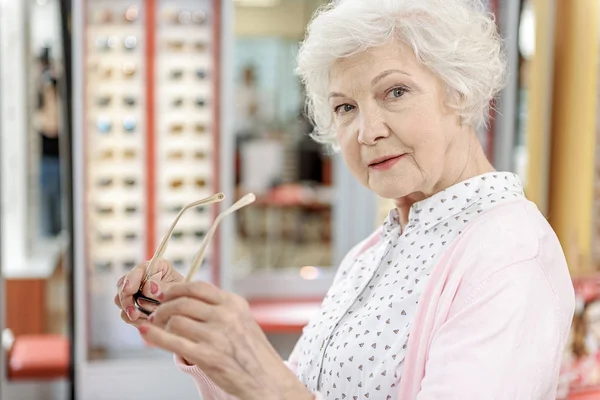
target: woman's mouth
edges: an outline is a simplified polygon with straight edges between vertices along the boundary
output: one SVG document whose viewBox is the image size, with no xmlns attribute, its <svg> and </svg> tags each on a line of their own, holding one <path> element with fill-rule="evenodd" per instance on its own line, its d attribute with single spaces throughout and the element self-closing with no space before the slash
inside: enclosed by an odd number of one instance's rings
<svg viewBox="0 0 600 400">
<path fill-rule="evenodd" d="M 389 169 L 397 163 L 405 154 L 400 154 L 402 155 L 388 156 L 379 158 L 373 161 L 369 165 L 369 169 L 377 170 L 380 171 L 384 171 Z"/>
</svg>

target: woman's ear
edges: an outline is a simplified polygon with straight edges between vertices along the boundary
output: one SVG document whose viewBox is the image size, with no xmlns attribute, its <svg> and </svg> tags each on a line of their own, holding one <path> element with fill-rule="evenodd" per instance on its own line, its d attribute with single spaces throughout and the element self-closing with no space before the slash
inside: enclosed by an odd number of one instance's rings
<svg viewBox="0 0 600 400">
<path fill-rule="evenodd" d="M 466 96 L 459 92 L 454 89 L 446 88 L 444 94 L 442 97 L 442 103 L 440 106 L 443 117 L 447 117 L 454 114 L 456 118 L 456 122 L 457 126 L 461 126 L 465 124 L 465 120 L 461 112 L 464 108 L 466 101 Z"/>
<path fill-rule="evenodd" d="M 440 107 L 444 116 L 447 116 L 453 113 L 460 113 L 459 111 L 464 108 L 465 100 L 465 96 L 461 93 L 454 89 L 444 85 L 443 94 L 441 97 L 441 102 Z"/>
</svg>

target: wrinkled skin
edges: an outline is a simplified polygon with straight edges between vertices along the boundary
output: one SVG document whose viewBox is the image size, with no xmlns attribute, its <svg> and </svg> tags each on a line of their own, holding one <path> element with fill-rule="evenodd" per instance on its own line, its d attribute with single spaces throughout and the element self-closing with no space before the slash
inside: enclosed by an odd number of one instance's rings
<svg viewBox="0 0 600 400">
<path fill-rule="evenodd" d="M 162 261 L 151 279 L 144 286 L 144 294 L 162 302 L 148 318 L 134 308 L 132 296 L 138 289 L 148 263 L 141 264 L 124 277 L 119 280 L 115 303 L 121 310 L 123 321 L 138 327 L 145 340 L 156 346 L 180 356 L 186 363 L 197 366 L 223 390 L 243 400 L 313 399 L 313 396 L 285 365 L 253 317 L 247 301 L 239 296 L 222 290 L 205 282 L 185 283 L 182 276 L 175 271 L 170 264 Z"/>
</svg>

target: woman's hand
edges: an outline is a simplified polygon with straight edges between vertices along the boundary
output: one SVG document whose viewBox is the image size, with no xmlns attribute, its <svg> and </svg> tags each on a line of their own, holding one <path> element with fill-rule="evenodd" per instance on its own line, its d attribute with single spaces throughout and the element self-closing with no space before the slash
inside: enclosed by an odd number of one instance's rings
<svg viewBox="0 0 600 400">
<path fill-rule="evenodd" d="M 140 331 L 148 342 L 178 355 L 191 363 L 196 365 L 223 390 L 243 400 L 278 400 L 313 399 L 313 396 L 285 365 L 252 316 L 248 303 L 241 297 L 221 290 L 205 282 L 175 284 L 166 289 L 161 297 L 162 303 L 150 317 L 149 322 L 140 326 Z"/>
<path fill-rule="evenodd" d="M 138 290 L 147 268 L 150 262 L 144 262 L 134 268 L 126 275 L 120 278 L 117 283 L 117 293 L 114 299 L 114 303 L 121 309 L 121 318 L 127 323 L 136 326 L 147 320 L 146 315 L 137 310 L 134 305 L 133 296 Z M 156 263 L 155 272 L 145 284 L 143 288 L 143 294 L 150 298 L 156 299 L 170 286 L 176 283 L 183 282 L 184 278 L 180 273 L 175 270 L 171 264 L 164 260 L 160 260 Z M 155 306 L 147 306 L 152 310 L 156 308 Z"/>
</svg>

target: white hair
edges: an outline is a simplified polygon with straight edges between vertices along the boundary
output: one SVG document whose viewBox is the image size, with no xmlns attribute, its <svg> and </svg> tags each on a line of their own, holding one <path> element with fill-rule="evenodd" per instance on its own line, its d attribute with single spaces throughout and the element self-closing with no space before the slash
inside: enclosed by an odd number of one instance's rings
<svg viewBox="0 0 600 400">
<path fill-rule="evenodd" d="M 337 147 L 333 122 L 333 113 L 328 101 L 329 71 L 335 61 L 384 44 L 393 39 L 399 39 L 411 47 L 419 61 L 433 72 L 444 83 L 447 94 L 447 106 L 453 108 L 461 118 L 461 122 L 478 129 L 488 123 L 490 102 L 504 86 L 506 77 L 506 64 L 502 40 L 498 34 L 493 16 L 479 0 L 333 0 L 316 12 L 308 26 L 306 36 L 299 51 L 297 71 L 306 89 L 306 111 L 314 126 L 313 139 Z"/>
</svg>

